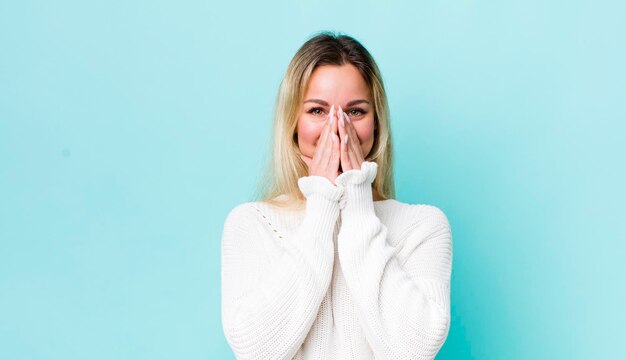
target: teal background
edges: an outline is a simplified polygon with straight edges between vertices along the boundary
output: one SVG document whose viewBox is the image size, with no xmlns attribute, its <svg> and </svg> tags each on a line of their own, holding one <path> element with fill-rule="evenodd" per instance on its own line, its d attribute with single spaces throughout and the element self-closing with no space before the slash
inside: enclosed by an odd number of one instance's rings
<svg viewBox="0 0 626 360">
<path fill-rule="evenodd" d="M 447 214 L 453 230 L 452 327 L 438 359 L 578 359 L 625 358 L 624 337 L 625 190 L 626 50 L 626 5 L 617 1 L 457 1 L 442 2 L 322 1 L 213 2 L 199 1 L 2 1 L 0 13 L 0 359 L 225 359 L 234 358 L 222 333 L 220 315 L 220 239 L 224 218 L 231 208 L 250 199 L 266 153 L 273 102 L 284 71 L 297 48 L 317 30 L 342 31 L 357 38 L 371 51 L 381 68 L 389 96 L 396 153 L 396 185 L 400 202 L 435 204 Z"/>
</svg>

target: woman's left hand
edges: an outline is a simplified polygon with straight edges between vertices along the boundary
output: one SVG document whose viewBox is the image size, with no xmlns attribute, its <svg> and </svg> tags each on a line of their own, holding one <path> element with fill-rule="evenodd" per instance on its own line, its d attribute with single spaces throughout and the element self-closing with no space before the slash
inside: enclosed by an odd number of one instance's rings
<svg viewBox="0 0 626 360">
<path fill-rule="evenodd" d="M 364 161 L 364 158 L 357 133 L 347 114 L 343 110 L 339 105 L 338 110 L 338 115 L 337 119 L 339 120 L 338 128 L 340 137 L 340 160 L 342 172 L 345 172 L 353 169 L 360 170 L 361 165 Z"/>
</svg>

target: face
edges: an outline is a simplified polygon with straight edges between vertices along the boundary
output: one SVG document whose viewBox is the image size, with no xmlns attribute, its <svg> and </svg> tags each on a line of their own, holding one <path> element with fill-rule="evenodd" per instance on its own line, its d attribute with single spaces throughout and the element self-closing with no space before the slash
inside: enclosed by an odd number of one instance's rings
<svg viewBox="0 0 626 360">
<path fill-rule="evenodd" d="M 299 148 L 302 154 L 312 158 L 314 154 L 323 129 L 327 121 L 330 108 L 334 103 L 335 111 L 340 105 L 349 118 L 357 133 L 364 158 L 366 159 L 373 145 L 375 127 L 373 106 L 370 91 L 365 81 L 355 66 L 350 64 L 340 66 L 332 65 L 325 65 L 317 67 L 312 74 L 304 98 L 301 111 L 299 115 L 297 127 L 297 136 Z"/>
</svg>

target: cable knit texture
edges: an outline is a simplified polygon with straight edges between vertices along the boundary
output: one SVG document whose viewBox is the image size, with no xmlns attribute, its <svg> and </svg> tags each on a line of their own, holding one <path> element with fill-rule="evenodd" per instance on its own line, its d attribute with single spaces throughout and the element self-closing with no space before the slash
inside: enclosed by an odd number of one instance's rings
<svg viewBox="0 0 626 360">
<path fill-rule="evenodd" d="M 249 202 L 236 206 L 227 216 L 222 235 L 222 322 L 224 334 L 237 359 L 433 359 L 447 338 L 450 326 L 450 283 L 452 263 L 452 244 L 450 227 L 446 215 L 435 206 L 406 204 L 393 199 L 373 202 L 372 183 L 376 177 L 377 163 L 365 161 L 359 170 L 350 170 L 339 175 L 334 184 L 323 176 L 306 176 L 298 179 L 298 186 L 307 200 L 304 210 L 286 210 L 261 202 Z"/>
</svg>

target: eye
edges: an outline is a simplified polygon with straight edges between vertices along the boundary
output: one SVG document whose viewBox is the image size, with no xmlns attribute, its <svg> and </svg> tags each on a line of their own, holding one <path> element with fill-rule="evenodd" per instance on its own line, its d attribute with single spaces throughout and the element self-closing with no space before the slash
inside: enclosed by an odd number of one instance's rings
<svg viewBox="0 0 626 360">
<path fill-rule="evenodd" d="M 347 112 L 349 116 L 360 116 L 365 114 L 367 112 L 359 108 L 354 108 L 352 109 L 351 109 Z"/>
<path fill-rule="evenodd" d="M 324 109 L 320 107 L 315 107 L 311 109 L 307 112 L 309 113 L 318 116 L 316 115 L 321 115 L 323 113 Z"/>
</svg>

